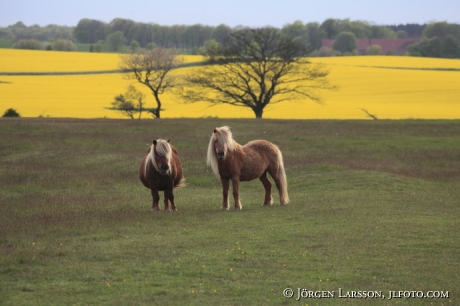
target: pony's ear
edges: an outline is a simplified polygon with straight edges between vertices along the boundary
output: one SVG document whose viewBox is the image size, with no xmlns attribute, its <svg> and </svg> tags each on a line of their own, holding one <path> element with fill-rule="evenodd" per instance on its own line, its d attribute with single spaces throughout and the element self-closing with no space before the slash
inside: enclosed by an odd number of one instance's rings
<svg viewBox="0 0 460 306">
<path fill-rule="evenodd" d="M 158 141 L 154 139 L 152 143 L 154 143 L 152 144 L 156 146 L 157 142 Z"/>
<path fill-rule="evenodd" d="M 216 133 L 217 131 L 217 127 L 216 130 L 215 128 L 213 133 Z"/>
<path fill-rule="evenodd" d="M 170 143 L 171 139 L 169 139 L 168 138 L 167 143 Z"/>
</svg>

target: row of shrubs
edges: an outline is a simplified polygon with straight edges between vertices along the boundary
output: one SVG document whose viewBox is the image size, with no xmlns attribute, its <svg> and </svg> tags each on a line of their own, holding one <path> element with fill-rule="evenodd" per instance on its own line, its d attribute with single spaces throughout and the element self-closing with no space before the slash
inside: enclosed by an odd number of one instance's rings
<svg viewBox="0 0 460 306">
<path fill-rule="evenodd" d="M 451 35 L 449 35 L 443 41 L 436 37 L 429 39 L 423 39 L 420 43 L 416 43 L 410 46 L 407 51 L 407 55 L 430 57 L 453 58 L 460 58 L 460 42 Z M 21 39 L 12 45 L 12 47 L 17 49 L 40 50 L 71 51 L 77 51 L 77 46 L 70 40 L 62 39 L 58 39 L 51 43 L 45 42 L 46 43 L 33 39 Z M 343 55 L 347 56 L 360 54 L 357 50 L 342 52 L 327 47 L 323 47 L 318 50 L 315 50 L 308 55 L 312 57 L 339 56 Z M 365 54 L 370 55 L 383 55 L 382 48 L 378 45 L 372 45 L 367 48 Z M 105 48 L 104 40 L 90 46 L 90 52 L 103 52 Z M 139 48 L 139 44 L 134 40 L 129 47 L 131 50 L 135 50 Z M 202 48 L 195 50 L 195 53 L 192 49 L 192 54 L 203 54 Z M 153 48 L 157 45 L 153 44 L 147 46 L 147 48 Z M 394 55 L 394 52 L 392 52 L 385 55 Z"/>
<path fill-rule="evenodd" d="M 12 47 L 17 49 L 40 50 L 70 51 L 77 51 L 77 46 L 73 42 L 69 40 L 59 39 L 50 44 L 48 43 L 44 43 L 34 39 L 23 39 L 13 44 Z M 309 56 L 329 56 L 352 55 L 359 55 L 358 51 L 356 49 L 356 54 L 342 54 L 342 52 L 331 49 L 326 47 L 322 47 L 321 49 L 313 51 Z M 382 55 L 382 51 L 379 45 L 368 46 L 366 53 L 368 55 Z M 90 46 L 90 52 L 103 52 L 105 48 L 103 42 L 97 42 L 99 43 Z M 136 49 L 136 46 L 131 45 L 129 49 Z M 201 54 L 200 50 L 195 53 L 197 54 Z M 394 55 L 392 54 L 386 54 L 389 55 Z M 154 46 L 150 47 L 153 48 Z"/>
<path fill-rule="evenodd" d="M 58 39 L 51 43 L 45 42 L 41 42 L 37 40 L 33 39 L 21 39 L 12 45 L 12 47 L 17 49 L 38 50 L 44 50 L 67 51 L 77 51 L 77 46 L 70 40 Z"/>
<path fill-rule="evenodd" d="M 35 39 L 22 39 L 11 45 L 11 47 L 16 49 L 37 50 L 43 50 L 66 51 L 77 51 L 78 47 L 72 40 L 59 39 L 52 42 L 42 42 Z M 89 47 L 89 52 L 97 52 L 114 51 L 112 47 L 108 45 L 103 41 L 99 41 L 95 44 L 91 44 Z M 135 40 L 128 46 L 122 45 L 115 51 L 132 50 L 136 50 L 140 48 L 139 44 Z M 150 43 L 144 48 L 148 49 L 152 49 L 156 47 L 155 43 Z"/>
<path fill-rule="evenodd" d="M 363 55 L 356 49 L 355 49 L 351 52 L 342 52 L 326 47 L 322 47 L 318 50 L 315 50 L 308 55 L 311 57 L 325 57 L 344 56 Z M 380 45 L 372 45 L 366 48 L 366 55 L 383 55 L 383 53 L 382 49 Z M 384 55 L 395 55 L 395 51 L 391 51 Z"/>
</svg>

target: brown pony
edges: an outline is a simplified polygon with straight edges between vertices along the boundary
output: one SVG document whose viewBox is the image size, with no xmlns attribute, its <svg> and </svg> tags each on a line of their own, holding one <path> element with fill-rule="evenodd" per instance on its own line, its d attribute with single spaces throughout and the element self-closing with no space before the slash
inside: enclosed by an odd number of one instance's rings
<svg viewBox="0 0 460 306">
<path fill-rule="evenodd" d="M 177 211 L 174 201 L 173 189 L 184 186 L 184 181 L 181 163 L 176 149 L 170 143 L 170 139 L 166 140 L 158 139 L 160 140 L 153 140 L 153 144 L 149 148 L 141 163 L 139 171 L 139 177 L 144 186 L 150 189 L 153 199 L 152 211 L 160 212 L 159 201 L 160 198 L 159 191 L 164 191 L 164 206 L 165 211 L 170 210 Z M 171 208 L 169 208 L 168 199 L 171 203 Z"/>
<path fill-rule="evenodd" d="M 226 126 L 215 129 L 210 139 L 207 154 L 207 162 L 216 176 L 219 176 L 223 187 L 223 200 L 222 209 L 229 209 L 229 201 L 228 197 L 229 187 L 229 181 L 232 180 L 233 191 L 233 195 L 235 202 L 235 209 L 243 209 L 239 199 L 239 181 L 249 181 L 259 178 L 265 189 L 265 199 L 263 205 L 271 205 L 273 201 L 271 194 L 271 184 L 267 177 L 267 172 L 271 175 L 279 191 L 280 201 L 280 205 L 286 205 L 289 201 L 287 190 L 287 181 L 281 152 L 277 146 L 265 140 L 253 140 L 242 146 L 233 140 L 231 130 Z"/>
</svg>

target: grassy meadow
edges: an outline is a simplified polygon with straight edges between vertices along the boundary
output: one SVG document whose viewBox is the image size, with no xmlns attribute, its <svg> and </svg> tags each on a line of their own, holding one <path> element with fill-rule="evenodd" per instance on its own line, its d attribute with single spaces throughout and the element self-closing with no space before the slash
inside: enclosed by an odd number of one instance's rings
<svg viewBox="0 0 460 306">
<path fill-rule="evenodd" d="M 329 78 L 331 83 L 340 87 L 337 91 L 322 92 L 323 105 L 307 100 L 266 106 L 263 118 L 290 119 L 369 119 L 362 108 L 381 119 L 460 119 L 460 61 L 456 59 L 442 59 L 384 56 L 361 56 L 357 57 L 311 58 L 311 62 L 322 62 L 330 72 Z M 123 118 L 120 113 L 107 109 L 115 96 L 125 92 L 128 85 L 133 84 L 147 95 L 147 107 L 154 107 L 154 99 L 149 91 L 132 80 L 125 79 L 121 73 L 112 73 L 118 69 L 119 58 L 118 54 L 71 52 L 35 51 L 7 49 L 0 49 L 0 91 L 2 95 L 0 102 L 0 112 L 13 107 L 24 117 L 111 118 Z M 205 103 L 191 104 L 180 103 L 175 95 L 168 93 L 163 95 L 163 118 L 199 118 L 208 117 L 231 118 L 254 118 L 253 112 L 248 109 L 225 106 L 210 107 Z M 197 67 L 178 68 L 174 73 L 183 74 L 193 73 Z M 203 59 L 198 56 L 184 56 L 186 62 L 198 62 Z"/>
<path fill-rule="evenodd" d="M 194 119 L 132 120 L 33 118 L 3 118 L 0 123 L 0 293 L 2 305 L 314 305 L 458 305 L 460 296 L 460 120 L 296 120 Z M 283 152 L 289 185 L 290 204 L 282 207 L 276 202 L 272 207 L 262 207 L 264 192 L 259 180 L 240 184 L 242 211 L 221 211 L 221 188 L 219 180 L 206 167 L 206 149 L 213 127 L 231 125 L 236 141 L 243 144 L 252 139 L 266 139 L 278 145 Z M 137 176 L 138 166 L 152 138 L 171 138 L 180 154 L 188 186 L 175 191 L 178 212 L 152 213 L 150 192 L 142 186 Z M 435 291 L 449 294 L 443 298 L 390 298 L 390 291 L 413 291 L 423 294 Z M 335 292 L 335 298 L 297 298 L 298 288 L 313 291 Z M 353 291 L 382 293 L 380 298 L 339 298 L 340 287 L 343 295 Z M 285 288 L 293 288 L 295 295 L 290 300 L 282 295 Z"/>
</svg>

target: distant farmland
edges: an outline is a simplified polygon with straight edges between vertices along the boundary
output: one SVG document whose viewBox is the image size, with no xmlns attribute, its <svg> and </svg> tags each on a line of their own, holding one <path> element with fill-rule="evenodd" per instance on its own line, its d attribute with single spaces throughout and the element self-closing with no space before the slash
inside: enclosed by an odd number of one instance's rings
<svg viewBox="0 0 460 306">
<path fill-rule="evenodd" d="M 374 57 L 362 56 L 358 57 L 310 58 L 311 62 L 322 62 L 330 71 L 329 80 L 340 88 L 333 92 L 323 92 L 324 104 L 320 105 L 308 100 L 269 105 L 264 112 L 264 118 L 297 119 L 369 119 L 362 108 L 382 119 L 451 119 L 460 118 L 460 60 L 455 60 L 388 56 Z M 24 117 L 36 117 L 41 116 L 87 118 L 123 118 L 119 113 L 107 109 L 115 96 L 124 92 L 129 84 L 134 84 L 147 95 L 147 107 L 154 107 L 154 101 L 149 91 L 132 81 L 124 79 L 122 73 L 114 73 L 118 68 L 119 57 L 115 54 L 13 50 L 9 49 L 0 49 L 0 91 L 2 95 L 0 102 L 0 112 L 13 107 Z M 203 103 L 189 105 L 178 102 L 178 98 L 170 93 L 163 96 L 164 107 L 162 118 L 201 117 L 253 118 L 252 110 L 227 106 L 210 107 Z M 177 69 L 175 73 L 191 73 L 199 67 Z M 39 73 L 62 73 L 86 72 L 82 74 L 71 74 L 49 75 Z M 201 57 L 187 56 L 186 61 L 200 61 Z"/>
</svg>

